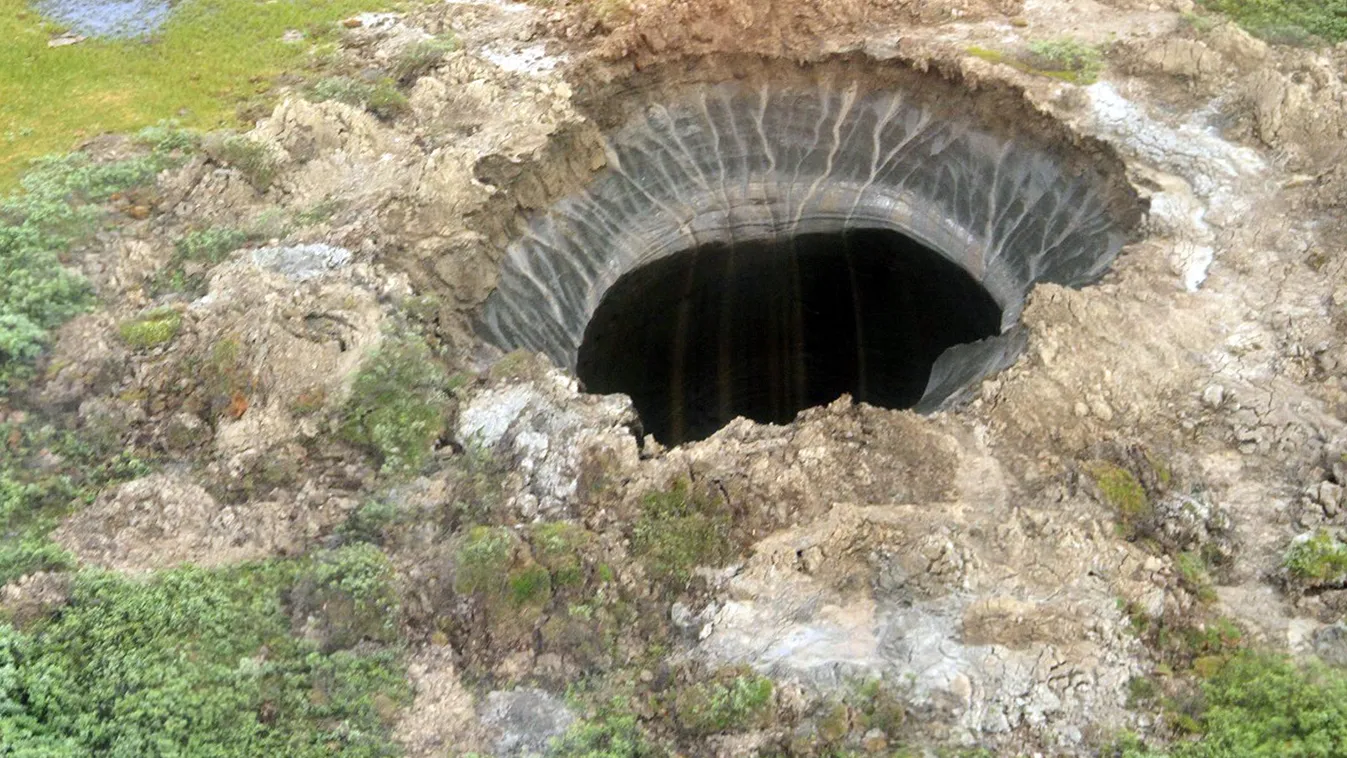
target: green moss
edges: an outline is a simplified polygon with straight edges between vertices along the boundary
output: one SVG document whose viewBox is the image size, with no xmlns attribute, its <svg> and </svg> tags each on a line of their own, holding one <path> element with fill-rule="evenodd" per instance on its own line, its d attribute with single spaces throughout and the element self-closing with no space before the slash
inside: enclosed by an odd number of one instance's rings
<svg viewBox="0 0 1347 758">
<path fill-rule="evenodd" d="M 1304 539 L 1296 540 L 1287 551 L 1283 564 L 1292 578 L 1316 586 L 1341 584 L 1347 581 L 1347 545 L 1340 541 L 1327 531 L 1321 529 Z"/>
<path fill-rule="evenodd" d="M 674 701 L 674 714 L 681 728 L 689 734 L 702 737 L 724 732 L 739 731 L 760 727 L 765 724 L 771 715 L 773 684 L 770 679 L 748 671 L 729 670 L 711 681 L 692 684 L 679 691 Z"/>
<path fill-rule="evenodd" d="M 1086 465 L 1086 470 L 1094 479 L 1102 498 L 1106 504 L 1116 511 L 1121 521 L 1127 525 L 1132 525 L 1147 518 L 1152 515 L 1152 507 L 1144 489 L 1136 477 L 1129 471 L 1114 464 L 1104 461 L 1093 461 Z"/>
<path fill-rule="evenodd" d="M 667 490 L 648 493 L 642 500 L 642 515 L 633 528 L 632 549 L 655 579 L 674 589 L 690 580 L 692 568 L 702 565 L 718 565 L 732 555 L 729 537 L 730 522 L 722 501 L 717 497 L 693 489 L 688 480 L 678 480 Z"/>
<path fill-rule="evenodd" d="M 370 81 L 344 76 L 323 78 L 309 86 L 307 96 L 316 102 L 332 100 L 365 109 L 382 119 L 391 120 L 409 111 L 410 107 L 406 96 L 399 91 L 393 78 L 384 77 Z"/>
<path fill-rule="evenodd" d="M 1254 34 L 1274 42 L 1297 44 L 1339 43 L 1347 39 L 1347 0 L 1202 0 L 1202 5 L 1208 9 L 1224 13 Z"/>
<path fill-rule="evenodd" d="M 162 345 L 172 340 L 177 334 L 181 325 L 181 315 L 173 308 L 160 308 L 151 311 L 135 319 L 121 323 L 118 329 L 119 337 L 130 347 L 142 350 Z"/>
<path fill-rule="evenodd" d="M 24 633 L 0 622 L 0 731 L 7 749 L 17 755 L 71 757 L 85 755 L 192 756 L 388 756 L 394 754 L 389 715 L 409 695 L 399 651 L 387 648 L 325 654 L 292 635 L 282 600 L 300 562 L 255 565 L 215 571 L 186 567 L 134 579 L 93 571 L 77 574 L 69 603 L 56 617 Z"/>
<path fill-rule="evenodd" d="M 410 335 L 389 336 L 380 347 L 366 359 L 353 384 L 352 392 L 344 412 L 343 432 L 349 440 L 368 447 L 378 454 L 385 473 L 407 472 L 420 467 L 445 428 L 448 407 L 447 378 L 444 370 L 433 358 L 424 342 Z"/>
</svg>

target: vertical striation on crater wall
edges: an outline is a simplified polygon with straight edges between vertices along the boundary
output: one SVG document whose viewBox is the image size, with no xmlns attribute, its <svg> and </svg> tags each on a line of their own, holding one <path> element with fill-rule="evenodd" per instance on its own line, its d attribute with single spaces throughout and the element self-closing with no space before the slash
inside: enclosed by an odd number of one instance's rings
<svg viewBox="0 0 1347 758">
<path fill-rule="evenodd" d="M 607 165 L 583 192 L 562 198 L 532 220 L 507 250 L 498 286 L 480 314 L 480 329 L 489 340 L 506 349 L 525 348 L 546 354 L 557 364 L 574 370 L 588 323 L 611 286 L 625 274 L 682 251 L 867 229 L 896 231 L 945 256 L 983 286 L 1001 310 L 1001 336 L 951 349 L 938 359 L 918 410 L 932 410 L 961 388 L 1014 359 L 1018 337 L 1014 329 L 1031 286 L 1040 280 L 1077 287 L 1099 278 L 1125 242 L 1127 225 L 1114 200 L 1115 178 L 1088 166 L 1082 151 L 1035 136 L 1014 111 L 992 115 L 971 96 L 938 79 L 871 80 L 853 68 L 825 69 L 812 76 L 760 76 L 633 93 L 641 101 L 607 137 Z"/>
</svg>

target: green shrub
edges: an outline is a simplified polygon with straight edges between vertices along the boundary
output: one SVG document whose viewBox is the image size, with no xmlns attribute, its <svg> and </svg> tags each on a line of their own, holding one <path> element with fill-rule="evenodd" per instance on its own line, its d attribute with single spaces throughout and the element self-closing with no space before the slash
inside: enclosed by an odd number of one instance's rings
<svg viewBox="0 0 1347 758">
<path fill-rule="evenodd" d="M 96 205 L 114 194 L 148 182 L 173 160 L 160 154 L 107 163 L 95 163 L 82 153 L 39 158 L 21 180 L 21 190 L 0 199 L 0 391 L 29 377 L 33 360 L 39 355 L 47 341 L 49 331 L 90 306 L 93 294 L 85 278 L 65 267 L 63 257 L 71 246 L 93 232 L 104 211 Z"/>
<path fill-rule="evenodd" d="M 352 393 L 345 410 L 343 429 L 348 439 L 368 447 L 378 454 L 385 472 L 404 472 L 420 467 L 445 428 L 448 405 L 446 390 L 448 379 L 444 370 L 433 358 L 424 342 L 410 336 L 390 336 L 364 363 L 353 384 Z"/>
<path fill-rule="evenodd" d="M 1210 574 L 1207 561 L 1197 552 L 1184 552 L 1175 557 L 1175 564 L 1178 568 L 1181 584 L 1201 602 L 1208 603 L 1216 602 L 1217 597 Z"/>
<path fill-rule="evenodd" d="M 654 578 L 671 586 L 683 585 L 690 579 L 692 569 L 700 565 L 717 565 L 730 557 L 729 519 L 719 498 L 693 491 L 689 481 L 679 479 L 668 490 L 648 493 L 642 501 L 642 515 L 633 528 L 633 550 Z"/>
<path fill-rule="evenodd" d="M 652 758 L 665 754 L 647 740 L 627 699 L 622 697 L 615 697 L 601 708 L 595 717 L 574 724 L 565 735 L 554 740 L 548 754 L 554 758 Z"/>
<path fill-rule="evenodd" d="M 762 726 L 771 715 L 773 684 L 770 679 L 751 672 L 740 672 L 729 678 L 723 676 L 711 681 L 694 684 L 682 689 L 675 697 L 674 706 L 675 717 L 682 728 L 692 735 L 705 736 L 730 731 L 740 731 Z"/>
<path fill-rule="evenodd" d="M 365 109 L 384 120 L 391 120 L 409 111 L 409 104 L 405 95 L 397 89 L 396 83 L 393 79 L 386 77 L 370 82 L 350 77 L 339 76 L 321 79 L 308 88 L 308 97 L 315 102 L 322 102 L 332 100 Z"/>
<path fill-rule="evenodd" d="M 296 614 L 306 619 L 311 633 L 325 651 L 348 649 L 363 641 L 393 642 L 399 634 L 400 603 L 394 587 L 395 573 L 385 554 L 374 544 L 360 543 L 318 553 L 300 574 L 291 595 L 291 602 L 297 610 Z"/>
<path fill-rule="evenodd" d="M 269 188 L 277 173 L 278 165 L 275 157 L 266 146 L 243 135 L 231 135 L 220 139 L 214 150 L 214 157 L 225 165 L 235 169 L 259 192 L 264 192 Z"/>
<path fill-rule="evenodd" d="M 145 350 L 169 342 L 176 336 L 181 324 L 181 315 L 173 308 L 157 308 L 138 318 L 124 322 L 119 325 L 118 332 L 123 342 L 135 349 Z"/>
<path fill-rule="evenodd" d="M 446 55 L 459 49 L 461 45 L 454 35 L 447 35 L 411 44 L 394 61 L 392 73 L 397 82 L 404 86 L 410 85 L 436 67 Z"/>
<path fill-rule="evenodd" d="M 1081 84 L 1093 83 L 1103 68 L 1103 58 L 1098 48 L 1071 38 L 1060 38 L 1056 39 L 1036 41 L 1029 44 L 1029 64 L 1041 71 Z"/>
<path fill-rule="evenodd" d="M 153 293 L 176 292 L 197 296 L 204 294 L 210 269 L 227 259 L 228 255 L 247 243 L 255 240 L 258 236 L 235 228 L 216 226 L 189 232 L 175 242 L 175 253 L 171 261 L 155 278 L 151 285 Z"/>
<path fill-rule="evenodd" d="M 399 652 L 390 649 L 324 654 L 292 635 L 280 599 L 297 565 L 277 563 L 214 571 L 185 567 L 136 579 L 96 571 L 76 575 L 70 600 L 60 614 L 25 633 L 0 623 L 0 742 L 11 755 L 69 757 L 89 755 L 132 756 L 392 756 L 396 752 L 388 733 L 389 708 L 408 697 Z"/>
<path fill-rule="evenodd" d="M 1202 4 L 1209 9 L 1227 14 L 1236 22 L 1255 34 L 1275 42 L 1287 42 L 1299 44 L 1312 43 L 1314 37 L 1332 43 L 1347 41 L 1347 0 L 1203 0 Z"/>
<path fill-rule="evenodd" d="M 9 444 L 0 445 L 0 586 L 34 571 L 67 569 L 74 565 L 73 557 L 46 536 L 66 514 L 91 502 L 102 489 L 148 474 L 151 467 L 128 450 L 108 450 L 92 445 L 70 433 L 61 434 L 49 426 L 33 421 L 25 424 L 0 424 L 0 434 Z M 37 466 L 31 462 L 40 454 L 48 459 L 47 465 Z M 60 464 L 52 468 L 49 453 L 55 453 Z"/>
<path fill-rule="evenodd" d="M 1347 672 L 1314 662 L 1298 665 L 1281 656 L 1245 652 L 1231 658 L 1201 686 L 1202 699 L 1194 725 L 1200 734 L 1198 741 L 1174 744 L 1166 751 L 1151 750 L 1134 738 L 1123 741 L 1111 754 L 1124 758 L 1273 758 L 1347 755 Z"/>
<path fill-rule="evenodd" d="M 1294 541 L 1285 556 L 1283 565 L 1292 579 L 1313 586 L 1337 585 L 1347 581 L 1347 545 L 1340 541 L 1327 531 L 1319 529 L 1308 537 Z"/>
</svg>

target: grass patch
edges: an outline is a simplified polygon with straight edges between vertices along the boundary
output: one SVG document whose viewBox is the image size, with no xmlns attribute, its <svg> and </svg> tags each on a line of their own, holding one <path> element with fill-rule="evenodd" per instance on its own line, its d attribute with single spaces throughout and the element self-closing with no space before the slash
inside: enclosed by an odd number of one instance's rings
<svg viewBox="0 0 1347 758">
<path fill-rule="evenodd" d="M 278 168 L 276 159 L 264 145 L 242 135 L 227 135 L 207 141 L 206 150 L 214 158 L 225 165 L 234 169 L 259 192 L 266 192 L 274 179 Z"/>
<path fill-rule="evenodd" d="M 181 325 L 181 316 L 175 309 L 165 307 L 155 309 L 137 318 L 121 323 L 118 328 L 118 333 L 123 342 L 134 349 L 145 350 L 167 343 L 177 335 Z"/>
<path fill-rule="evenodd" d="M 402 86 L 409 86 L 438 66 L 445 56 L 459 49 L 462 44 L 451 34 L 411 44 L 394 61 L 392 69 L 393 78 Z"/>
<path fill-rule="evenodd" d="M 286 43 L 280 38 L 288 30 L 301 30 L 312 39 L 336 31 L 334 22 L 359 11 L 396 9 L 409 3 L 392 0 L 182 0 L 161 30 L 148 40 L 90 40 L 70 47 L 47 48 L 54 27 L 29 8 L 27 0 L 0 0 L 0 92 L 6 93 L 0 99 L 0 191 L 13 185 L 29 160 L 48 153 L 68 151 L 76 140 L 106 132 L 131 132 L 174 116 L 186 126 L 203 130 L 239 125 L 234 109 L 240 103 L 270 92 L 279 75 L 299 73 L 314 45 Z"/>
<path fill-rule="evenodd" d="M 1086 85 L 1094 83 L 1104 66 L 1102 54 L 1099 49 L 1070 38 L 1031 42 L 1026 52 L 1010 53 L 975 46 L 965 49 L 968 54 L 990 62 L 1004 64 L 1026 73 L 1058 79 L 1075 84 Z"/>
<path fill-rule="evenodd" d="M 1347 0 L 1201 0 L 1205 8 L 1223 13 L 1253 34 L 1277 43 L 1305 45 L 1325 42 L 1336 43 L 1347 40 Z"/>
<path fill-rule="evenodd" d="M 293 635 L 281 600 L 306 562 L 293 560 L 214 571 L 188 567 L 136 579 L 90 570 L 75 576 L 70 602 L 58 615 L 24 633 L 0 623 L 0 736 L 15 755 L 51 756 L 110 755 L 163 756 L 388 756 L 396 753 L 388 732 L 397 705 L 408 697 L 399 651 L 390 647 L 326 654 Z"/>
<path fill-rule="evenodd" d="M 306 94 L 313 102 L 336 101 L 367 110 L 383 120 L 391 120 L 406 113 L 410 108 L 408 99 L 397 87 L 397 83 L 392 77 L 383 77 L 370 81 L 347 76 L 334 76 L 318 80 L 307 89 Z"/>
<path fill-rule="evenodd" d="M 433 358 L 428 347 L 419 339 L 408 336 L 390 336 L 364 363 L 354 382 L 351 396 L 346 407 L 343 429 L 347 438 L 376 452 L 386 473 L 410 471 L 420 467 L 445 428 L 448 403 L 448 378 L 444 370 Z"/>
</svg>

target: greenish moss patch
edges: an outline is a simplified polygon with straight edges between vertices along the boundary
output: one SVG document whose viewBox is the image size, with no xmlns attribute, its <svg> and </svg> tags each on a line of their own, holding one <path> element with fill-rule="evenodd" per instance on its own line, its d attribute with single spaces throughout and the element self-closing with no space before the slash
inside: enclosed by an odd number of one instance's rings
<svg viewBox="0 0 1347 758">
<path fill-rule="evenodd" d="M 173 308 L 160 308 L 151 311 L 135 319 L 124 322 L 118 326 L 118 333 L 123 342 L 134 349 L 144 350 L 168 343 L 177 335 L 181 325 L 181 315 Z"/>
<path fill-rule="evenodd" d="M 368 447 L 379 456 L 385 473 L 411 472 L 421 466 L 445 428 L 448 408 L 447 375 L 423 341 L 411 335 L 391 335 L 366 359 L 354 381 L 352 391 L 344 412 L 343 433 L 352 441 Z"/>
<path fill-rule="evenodd" d="M 679 479 L 666 490 L 648 493 L 643 499 L 641 516 L 634 526 L 632 543 L 633 551 L 654 578 L 672 587 L 682 586 L 691 578 L 692 569 L 701 565 L 719 565 L 733 554 L 729 536 L 730 520 L 720 497 L 694 490 L 689 480 Z"/>
</svg>

